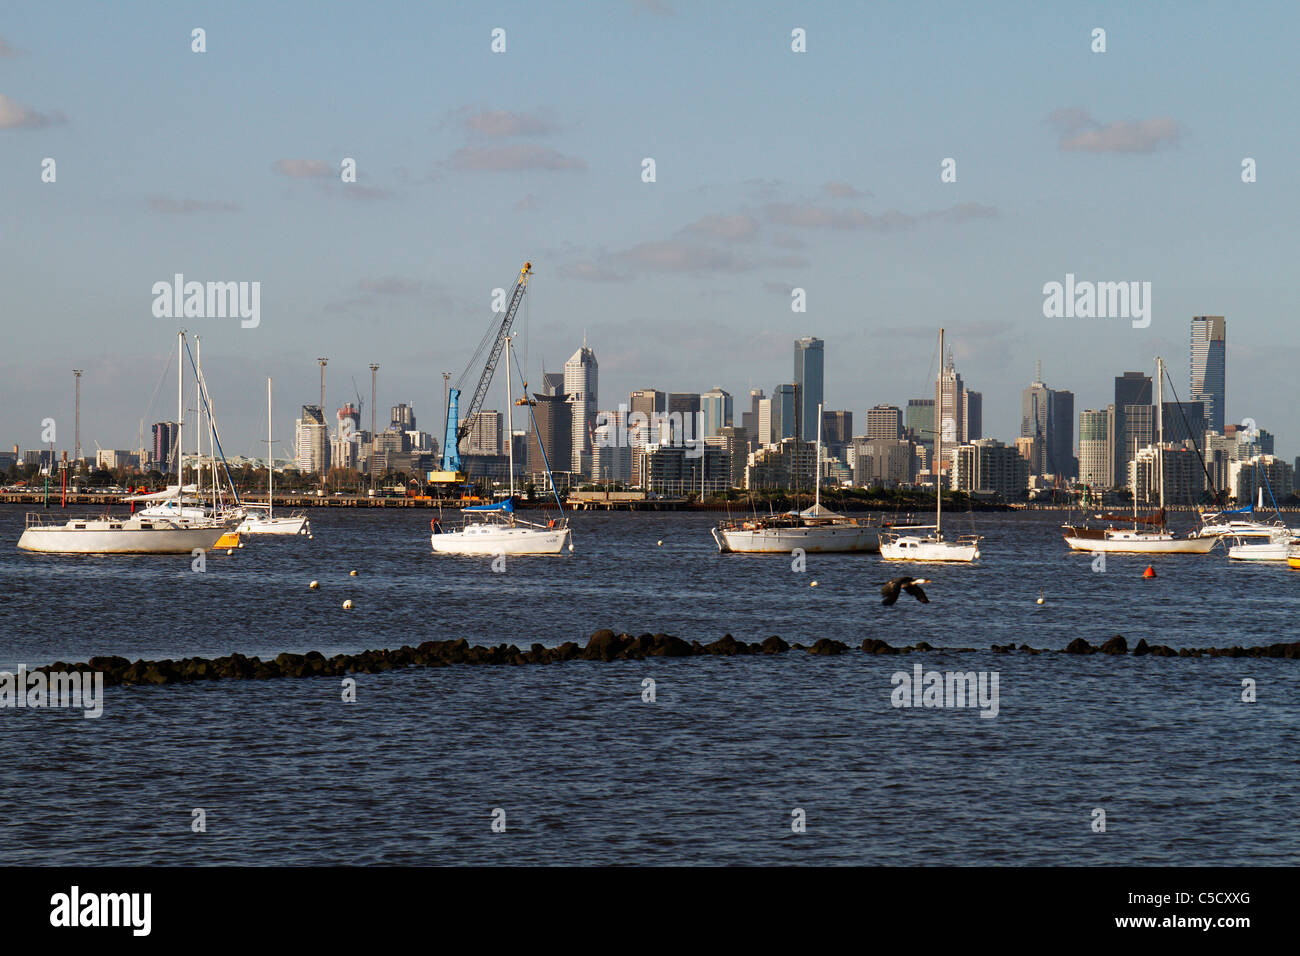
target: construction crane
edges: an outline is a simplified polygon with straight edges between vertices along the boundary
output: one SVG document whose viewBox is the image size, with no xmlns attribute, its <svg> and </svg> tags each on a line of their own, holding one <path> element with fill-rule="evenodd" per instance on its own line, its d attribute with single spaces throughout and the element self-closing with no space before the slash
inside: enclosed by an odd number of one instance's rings
<svg viewBox="0 0 1300 956">
<path fill-rule="evenodd" d="M 458 443 L 470 432 L 470 422 L 481 409 L 506 340 L 526 289 L 528 278 L 532 272 L 531 263 L 527 261 L 520 271 L 506 308 L 499 321 L 494 321 L 489 327 L 456 386 L 449 390 L 441 472 L 431 474 L 430 481 L 464 481 Z M 459 399 L 462 385 L 486 352 L 486 358 L 463 419 L 459 415 Z"/>
</svg>

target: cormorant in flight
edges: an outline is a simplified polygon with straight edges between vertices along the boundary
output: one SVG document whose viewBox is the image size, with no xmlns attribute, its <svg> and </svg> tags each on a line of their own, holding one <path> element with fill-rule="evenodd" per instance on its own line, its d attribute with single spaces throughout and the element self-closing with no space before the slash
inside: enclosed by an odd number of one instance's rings
<svg viewBox="0 0 1300 956">
<path fill-rule="evenodd" d="M 919 585 L 931 583 L 931 579 L 917 578 L 902 576 L 894 579 L 884 584 L 881 588 L 881 592 L 883 599 L 881 603 L 886 606 L 893 605 L 897 600 L 901 592 L 905 592 L 913 596 L 922 603 L 929 603 L 928 597 Z"/>
</svg>

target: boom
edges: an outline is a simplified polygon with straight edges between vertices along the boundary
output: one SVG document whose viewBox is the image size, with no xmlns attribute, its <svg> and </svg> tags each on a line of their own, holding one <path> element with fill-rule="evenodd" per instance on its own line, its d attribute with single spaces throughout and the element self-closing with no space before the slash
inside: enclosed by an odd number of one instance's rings
<svg viewBox="0 0 1300 956">
<path fill-rule="evenodd" d="M 469 432 L 471 419 L 481 408 L 515 316 L 523 297 L 531 270 L 531 262 L 526 262 L 520 272 L 507 306 L 498 325 L 483 369 L 463 418 L 459 414 L 460 387 L 451 388 L 449 394 L 442 463 L 442 469 L 446 472 L 460 472 L 461 466 L 459 443 Z M 486 336 L 475 357 L 482 352 L 483 346 L 488 340 Z"/>
</svg>

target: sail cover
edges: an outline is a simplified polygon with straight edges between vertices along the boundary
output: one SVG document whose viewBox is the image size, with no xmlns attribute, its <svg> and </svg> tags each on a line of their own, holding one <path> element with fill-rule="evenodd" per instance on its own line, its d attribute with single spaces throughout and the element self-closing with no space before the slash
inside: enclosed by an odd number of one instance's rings
<svg viewBox="0 0 1300 956">
<path fill-rule="evenodd" d="M 504 512 L 513 513 L 514 509 L 512 499 L 507 499 L 499 503 L 466 507 L 461 510 L 465 512 Z"/>
</svg>

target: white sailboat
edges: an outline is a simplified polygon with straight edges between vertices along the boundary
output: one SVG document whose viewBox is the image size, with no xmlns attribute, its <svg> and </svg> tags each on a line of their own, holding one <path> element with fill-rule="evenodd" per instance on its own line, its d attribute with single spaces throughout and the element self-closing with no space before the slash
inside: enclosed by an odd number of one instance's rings
<svg viewBox="0 0 1300 956">
<path fill-rule="evenodd" d="M 1099 515 L 1100 520 L 1132 522 L 1132 529 L 1116 528 L 1113 523 L 1103 528 L 1068 524 L 1063 526 L 1064 539 L 1071 550 L 1091 552 L 1147 554 L 1206 554 L 1218 543 L 1218 536 L 1180 537 L 1167 529 L 1164 494 L 1163 455 L 1163 391 L 1164 365 L 1162 357 L 1156 357 L 1157 377 L 1156 407 L 1157 435 L 1154 468 L 1159 494 L 1159 510 L 1153 514 L 1139 517 L 1136 512 L 1136 495 L 1134 500 L 1135 513 L 1131 520 L 1117 515 Z"/>
<path fill-rule="evenodd" d="M 274 458 L 272 442 L 272 380 L 269 376 L 267 380 L 268 430 L 267 447 L 268 497 L 265 505 L 245 501 L 246 516 L 236 529 L 240 534 L 289 536 L 304 535 L 312 537 L 308 518 L 304 513 L 295 512 L 287 516 L 275 516 L 273 505 L 273 486 Z"/>
<path fill-rule="evenodd" d="M 722 521 L 710 531 L 721 553 L 792 553 L 796 548 L 808 553 L 836 553 L 873 552 L 879 550 L 879 528 L 865 521 L 842 516 L 820 505 L 821 424 L 821 404 L 818 408 L 818 422 L 815 502 L 812 507 L 804 510 L 747 519 Z"/>
<path fill-rule="evenodd" d="M 942 531 L 942 458 L 943 422 L 936 420 L 934 461 L 932 469 L 936 485 L 936 521 L 934 526 L 905 526 L 880 533 L 880 551 L 882 559 L 896 561 L 972 563 L 980 558 L 979 543 L 983 537 L 974 534 L 960 535 L 953 539 L 945 538 Z M 939 337 L 940 377 L 942 373 L 944 349 L 944 330 L 941 328 Z M 936 405 L 936 416 L 941 415 L 941 409 Z"/>
<path fill-rule="evenodd" d="M 444 529 L 439 518 L 432 521 L 431 547 L 435 553 L 466 555 L 520 555 L 559 554 L 566 549 L 572 552 L 573 546 L 567 518 L 552 519 L 544 525 L 522 519 L 514 511 L 513 404 L 510 378 L 512 338 L 508 335 L 505 339 L 509 497 L 497 504 L 463 508 L 464 518 L 460 526 L 450 530 Z M 548 466 L 547 471 L 553 491 L 555 483 Z"/>
<path fill-rule="evenodd" d="M 181 435 L 183 431 L 183 384 L 184 330 L 178 333 L 178 404 L 176 458 L 177 464 L 177 484 L 165 494 L 171 494 L 175 511 L 157 515 L 139 513 L 120 518 L 106 515 L 58 520 L 39 513 L 28 514 L 25 529 L 17 544 L 20 549 L 36 552 L 60 554 L 188 554 L 196 549 L 207 550 L 214 548 L 228 531 L 228 523 L 210 518 L 205 514 L 185 516 L 184 496 L 186 492 L 182 475 Z"/>
</svg>

